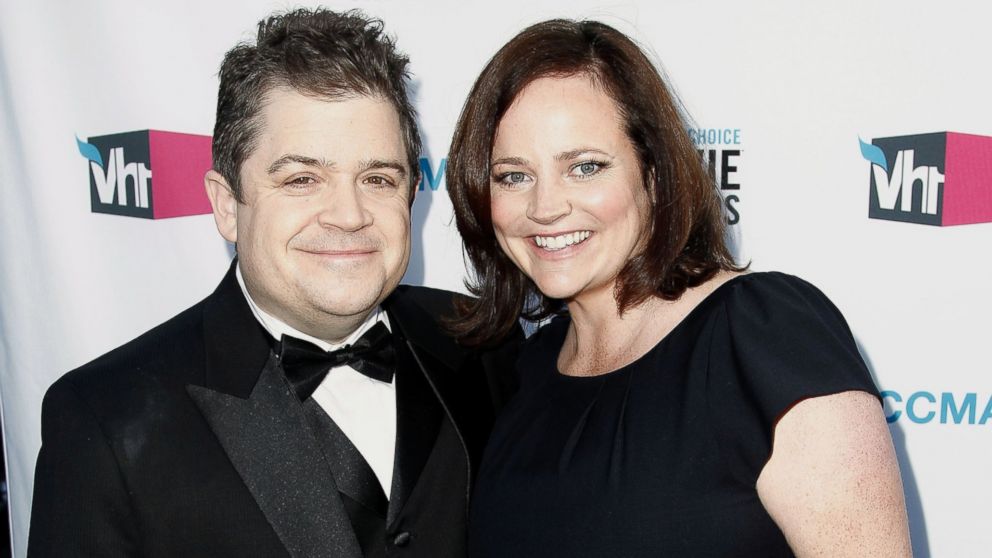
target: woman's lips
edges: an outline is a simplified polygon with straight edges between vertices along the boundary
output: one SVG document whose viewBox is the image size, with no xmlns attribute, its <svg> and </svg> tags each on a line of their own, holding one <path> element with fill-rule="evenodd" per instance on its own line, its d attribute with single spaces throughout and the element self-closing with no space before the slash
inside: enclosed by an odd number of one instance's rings
<svg viewBox="0 0 992 558">
<path fill-rule="evenodd" d="M 592 235 L 591 231 L 585 230 L 564 233 L 540 235 L 535 235 L 532 237 L 534 245 L 543 250 L 549 252 L 554 252 L 563 250 L 569 247 L 575 246 L 583 243 Z"/>
</svg>

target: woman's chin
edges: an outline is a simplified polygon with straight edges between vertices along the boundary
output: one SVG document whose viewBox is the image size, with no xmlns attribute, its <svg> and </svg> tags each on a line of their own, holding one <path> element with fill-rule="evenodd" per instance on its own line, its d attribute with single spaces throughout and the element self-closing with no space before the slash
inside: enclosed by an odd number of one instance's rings
<svg viewBox="0 0 992 558">
<path fill-rule="evenodd" d="M 544 296 L 555 299 L 571 299 L 580 292 L 578 286 L 569 281 L 555 280 L 534 280 L 535 284 L 538 289 Z"/>
<path fill-rule="evenodd" d="M 570 274 L 554 273 L 556 274 L 538 275 L 531 278 L 537 288 L 544 296 L 555 299 L 569 301 L 585 301 L 590 302 L 606 296 L 613 297 L 616 283 L 616 274 L 610 280 L 608 275 L 593 275 L 583 274 L 577 278 L 576 274 Z"/>
</svg>

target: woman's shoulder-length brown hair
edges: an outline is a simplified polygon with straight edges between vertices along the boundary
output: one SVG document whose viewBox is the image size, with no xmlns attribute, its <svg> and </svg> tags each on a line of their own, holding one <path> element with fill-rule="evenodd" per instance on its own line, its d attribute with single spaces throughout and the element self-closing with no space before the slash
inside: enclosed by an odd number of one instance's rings
<svg viewBox="0 0 992 558">
<path fill-rule="evenodd" d="M 608 25 L 593 21 L 558 20 L 541 22 L 522 31 L 493 56 L 473 86 L 458 121 L 448 157 L 447 184 L 459 231 L 473 269 L 465 286 L 478 298 L 462 300 L 458 317 L 448 325 L 464 345 L 486 345 L 507 334 L 521 315 L 532 320 L 543 319 L 562 307 L 561 301 L 545 298 L 501 250 L 494 234 L 490 206 L 490 159 L 497 127 L 516 97 L 530 82 L 543 77 L 563 77 L 584 74 L 598 82 L 615 102 L 624 121 L 626 133 L 639 156 L 644 186 L 652 199 L 652 213 L 645 229 L 648 236 L 644 251 L 629 260 L 618 276 L 615 294 L 619 313 L 654 296 L 669 300 L 678 299 L 686 289 L 706 281 L 721 269 L 737 269 L 725 240 L 725 221 L 720 196 L 687 132 L 687 124 L 671 91 L 653 64 L 630 38 Z"/>
</svg>

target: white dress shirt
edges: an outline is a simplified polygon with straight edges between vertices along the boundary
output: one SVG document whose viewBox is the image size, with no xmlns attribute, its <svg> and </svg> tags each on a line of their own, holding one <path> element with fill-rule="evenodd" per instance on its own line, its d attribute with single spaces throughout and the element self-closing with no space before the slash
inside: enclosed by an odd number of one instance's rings
<svg viewBox="0 0 992 558">
<path fill-rule="evenodd" d="M 394 462 L 396 430 L 395 374 L 391 383 L 387 383 L 367 377 L 347 364 L 332 369 L 315 391 L 312 396 L 355 446 L 369 464 L 389 499 Z M 365 332 L 379 321 L 390 327 L 387 315 L 379 307 L 347 339 L 337 344 L 332 344 L 308 335 L 295 329 L 258 307 L 246 288 L 239 265 L 236 270 L 237 280 L 255 317 L 275 339 L 280 339 L 284 334 L 310 342 L 327 351 L 335 350 L 354 343 Z"/>
</svg>

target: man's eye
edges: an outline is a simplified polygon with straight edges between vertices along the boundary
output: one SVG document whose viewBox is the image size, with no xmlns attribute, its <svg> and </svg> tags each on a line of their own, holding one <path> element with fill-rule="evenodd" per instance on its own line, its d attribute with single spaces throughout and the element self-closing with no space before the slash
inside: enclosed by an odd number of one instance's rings
<svg viewBox="0 0 992 558">
<path fill-rule="evenodd" d="M 392 187 L 396 184 L 390 179 L 386 177 L 379 175 L 373 175 L 365 178 L 364 182 L 367 184 L 378 187 Z"/>
<path fill-rule="evenodd" d="M 296 187 L 302 187 L 311 185 L 315 183 L 314 177 L 306 176 L 299 176 L 291 179 L 285 183 L 287 186 Z"/>
</svg>

